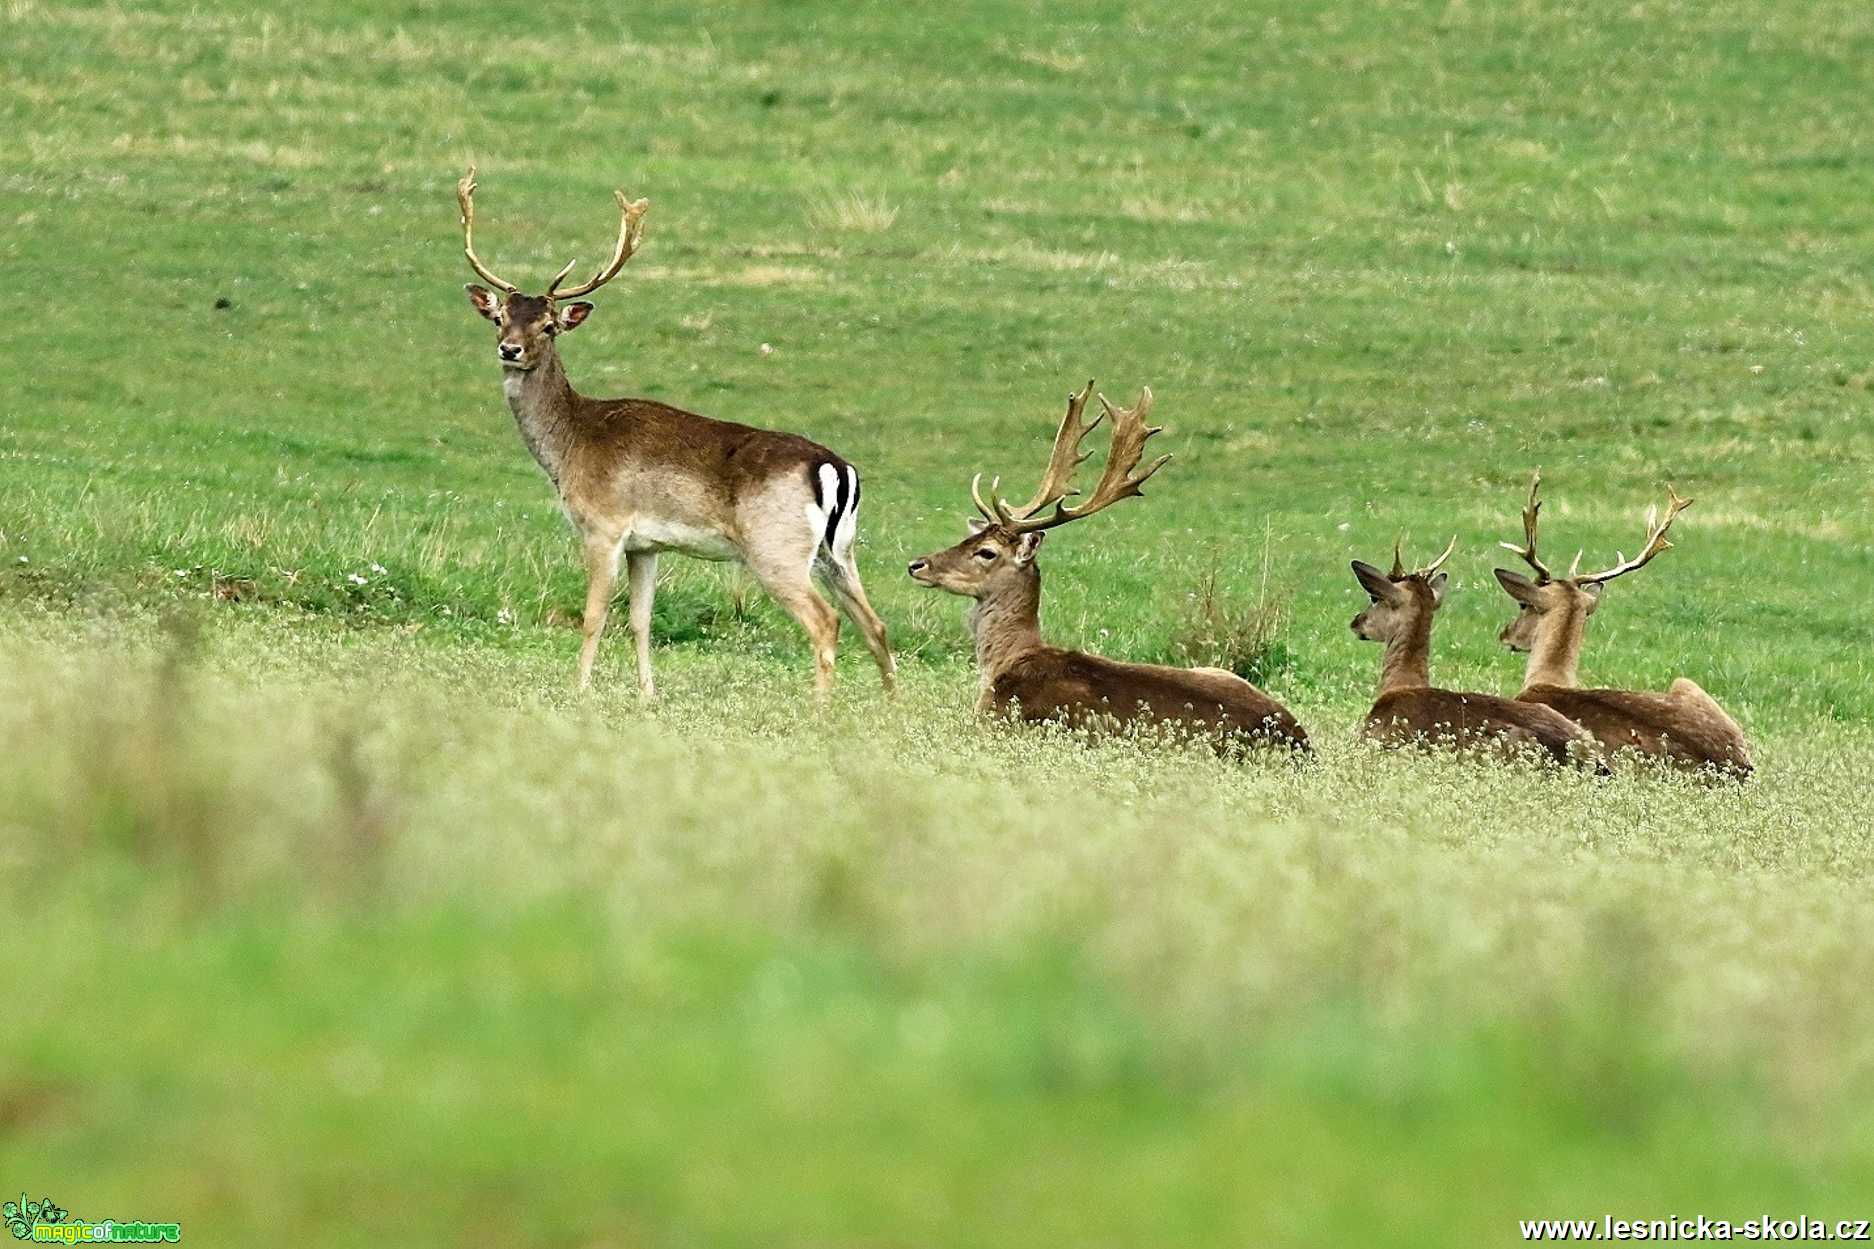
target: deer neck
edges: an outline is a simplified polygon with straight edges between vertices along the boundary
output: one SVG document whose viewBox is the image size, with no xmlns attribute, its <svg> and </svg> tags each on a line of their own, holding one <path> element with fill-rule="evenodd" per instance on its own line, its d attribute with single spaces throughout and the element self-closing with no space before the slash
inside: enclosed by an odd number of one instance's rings
<svg viewBox="0 0 1874 1249">
<path fill-rule="evenodd" d="M 1578 661 L 1584 641 L 1588 614 L 1583 605 L 1570 603 L 1542 614 L 1536 626 L 1526 669 L 1524 688 L 1542 685 L 1573 689 L 1578 683 Z"/>
<path fill-rule="evenodd" d="M 1394 690 L 1409 688 L 1425 688 L 1429 686 L 1429 655 L 1433 613 L 1428 610 L 1417 615 L 1407 626 L 1387 642 L 1383 659 L 1379 690 L 1382 695 Z"/>
<path fill-rule="evenodd" d="M 1027 572 L 990 594 L 977 600 L 970 617 L 979 674 L 985 684 L 990 683 L 1013 662 L 1042 645 L 1039 626 L 1040 571 L 1031 565 Z"/>
<path fill-rule="evenodd" d="M 504 374 L 504 390 L 524 442 L 533 456 L 557 487 L 562 466 L 571 446 L 574 431 L 573 412 L 576 396 L 568 380 L 557 350 L 548 350 L 532 370 L 507 370 Z"/>
</svg>

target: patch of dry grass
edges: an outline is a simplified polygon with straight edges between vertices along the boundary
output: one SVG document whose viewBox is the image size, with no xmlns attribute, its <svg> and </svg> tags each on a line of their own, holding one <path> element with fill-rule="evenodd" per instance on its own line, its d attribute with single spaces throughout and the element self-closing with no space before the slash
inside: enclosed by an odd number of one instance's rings
<svg viewBox="0 0 1874 1249">
<path fill-rule="evenodd" d="M 815 229 L 874 235 L 887 233 L 897 220 L 900 209 L 881 195 L 855 189 L 820 197 L 811 204 L 808 211 L 808 221 Z"/>
</svg>

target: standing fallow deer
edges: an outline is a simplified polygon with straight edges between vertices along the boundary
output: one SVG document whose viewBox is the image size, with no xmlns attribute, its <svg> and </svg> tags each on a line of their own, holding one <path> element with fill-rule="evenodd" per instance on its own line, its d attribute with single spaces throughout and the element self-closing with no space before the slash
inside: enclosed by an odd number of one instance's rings
<svg viewBox="0 0 1874 1249">
<path fill-rule="evenodd" d="M 985 502 L 979 473 L 970 490 L 983 520 L 971 522 L 970 535 L 954 546 L 910 562 L 908 573 L 918 583 L 976 600 L 970 616 L 979 676 L 979 711 L 1017 714 L 1026 722 L 1058 721 L 1089 728 L 1161 723 L 1212 738 L 1218 745 L 1271 743 L 1306 752 L 1308 736 L 1287 708 L 1235 675 L 1216 668 L 1188 669 L 1123 662 L 1045 644 L 1040 631 L 1041 574 L 1036 559 L 1046 531 L 1090 516 L 1126 498 L 1142 495 L 1141 486 L 1172 457 L 1164 455 L 1137 472 L 1146 441 L 1160 430 L 1144 423 L 1153 401 L 1149 387 L 1131 409 L 1117 409 L 1099 395 L 1103 415 L 1082 419 L 1094 383 L 1069 396 L 1044 478 L 1031 501 L 1013 508 L 998 494 L 999 480 L 993 481 Z M 1110 418 L 1110 447 L 1103 474 L 1086 502 L 1071 508 L 1065 501 L 1079 494 L 1071 482 L 1077 467 L 1092 454 L 1081 450 L 1083 440 L 1105 418 Z"/>
<path fill-rule="evenodd" d="M 1387 746 L 1418 744 L 1495 749 L 1514 753 L 1538 750 L 1557 762 L 1598 763 L 1600 748 L 1586 730 L 1552 708 L 1480 693 L 1450 691 L 1432 687 L 1428 675 L 1433 618 L 1444 599 L 1449 577 L 1439 570 L 1456 548 L 1455 535 L 1443 554 L 1423 569 L 1407 572 L 1397 543 L 1390 574 L 1357 559 L 1351 563 L 1353 574 L 1371 598 L 1371 605 L 1353 619 L 1350 626 L 1357 638 L 1385 643 L 1378 696 L 1363 724 L 1364 737 Z"/>
<path fill-rule="evenodd" d="M 497 359 L 504 372 L 504 391 L 528 448 L 552 482 L 582 544 L 588 582 L 578 674 L 579 688 L 587 688 L 613 595 L 621 553 L 627 564 L 630 626 L 634 635 L 639 689 L 646 698 L 655 694 L 650 658 L 650 624 L 658 555 L 668 550 L 712 561 L 739 560 L 806 631 L 814 653 L 816 692 L 824 694 L 832 681 L 839 626 L 838 613 L 814 588 L 816 574 L 864 637 L 888 691 L 895 672 L 884 626 L 867 601 L 853 557 L 861 483 L 856 469 L 836 454 L 798 435 L 719 421 L 644 398 L 593 399 L 575 392 L 568 380 L 555 340 L 585 322 L 594 305 L 581 299 L 614 278 L 638 249 L 647 202 L 615 193 L 622 217 L 612 259 L 587 282 L 561 288 L 573 265 L 564 267 L 542 295 L 528 295 L 496 275 L 477 257 L 473 239 L 473 167 L 457 188 L 466 259 L 476 274 L 503 294 L 470 283 L 466 288 L 472 307 L 497 327 Z"/>
<path fill-rule="evenodd" d="M 1676 679 L 1665 693 L 1578 688 L 1577 669 L 1588 620 L 1598 608 L 1605 584 L 1642 567 L 1673 545 L 1665 536 L 1679 513 L 1692 504 L 1668 486 L 1668 505 L 1662 520 L 1656 505 L 1647 512 L 1645 540 L 1639 554 L 1629 561 L 1621 552 L 1615 565 L 1601 572 L 1581 573 L 1579 552 L 1565 576 L 1556 577 L 1537 554 L 1540 471 L 1534 475 L 1523 514 L 1524 542 L 1499 544 L 1518 555 L 1536 574 L 1535 581 L 1501 567 L 1494 572 L 1503 589 L 1519 604 L 1518 615 L 1501 631 L 1500 640 L 1511 650 L 1529 655 L 1520 701 L 1553 707 L 1586 727 L 1608 751 L 1632 751 L 1691 768 L 1710 768 L 1742 778 L 1754 769 L 1741 727 L 1699 686 L 1686 678 Z"/>
</svg>

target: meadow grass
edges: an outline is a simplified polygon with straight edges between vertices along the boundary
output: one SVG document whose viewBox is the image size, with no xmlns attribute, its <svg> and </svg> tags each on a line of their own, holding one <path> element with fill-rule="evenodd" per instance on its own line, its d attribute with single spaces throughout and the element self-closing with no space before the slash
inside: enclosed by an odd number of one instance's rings
<svg viewBox="0 0 1874 1249">
<path fill-rule="evenodd" d="M 1874 84 L 1874 11 L 1846 3 L 1168 6 L 638 5 L 615 17 L 581 6 L 67 4 L 6 0 L 0 32 L 0 267 L 12 381 L 0 410 L 0 963 L 0 1183 L 45 1192 L 83 1217 L 173 1217 L 210 1242 L 915 1245 L 1489 1243 L 1546 1214 L 1839 1214 L 1873 1159 L 1869 880 L 1874 329 L 1863 102 Z M 902 695 L 886 702 L 850 638 L 832 704 L 808 707 L 809 655 L 792 625 L 735 571 L 667 559 L 654 625 L 663 702 L 639 706 L 618 637 L 590 699 L 568 691 L 581 582 L 568 531 L 504 410 L 487 329 L 466 307 L 452 182 L 479 163 L 478 245 L 497 270 L 537 281 L 610 243 L 612 185 L 653 199 L 644 249 L 563 348 L 574 384 L 809 433 L 865 472 L 862 569 L 905 661 Z M 1352 743 L 1379 661 L 1345 626 L 1364 601 L 1345 565 L 1461 536 L 1432 666 L 1442 684 L 1509 692 L 1521 669 L 1493 640 L 1511 609 L 1489 575 L 1537 463 L 1555 552 L 1631 550 L 1665 480 L 1697 499 L 1661 560 L 1611 589 L 1591 628 L 1584 677 L 1644 689 L 1691 675 L 1744 723 L 1762 770 L 1746 789 L 1642 773 L 1603 779 L 1363 751 Z M 1048 635 L 1121 657 L 1242 663 L 1296 710 L 1322 748 L 1313 767 L 1225 763 L 1197 750 L 982 725 L 958 602 L 911 586 L 903 562 L 958 538 L 974 471 L 1031 480 L 1065 391 L 1093 375 L 1117 402 L 1151 384 L 1175 459 L 1141 500 L 1059 535 L 1044 552 Z"/>
</svg>

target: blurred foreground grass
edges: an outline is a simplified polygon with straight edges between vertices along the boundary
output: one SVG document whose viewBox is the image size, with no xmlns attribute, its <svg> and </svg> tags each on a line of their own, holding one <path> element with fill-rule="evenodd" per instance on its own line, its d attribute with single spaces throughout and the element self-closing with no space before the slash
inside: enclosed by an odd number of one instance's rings
<svg viewBox="0 0 1874 1249">
<path fill-rule="evenodd" d="M 1874 910 L 1867 897 L 1874 734 L 1788 735 L 1762 744 L 1762 776 L 1744 791 L 1643 774 L 1606 780 L 1371 754 L 1348 745 L 1352 724 L 1321 724 L 1318 764 L 1230 767 L 1203 753 L 994 730 L 970 722 L 954 667 L 914 664 L 895 704 L 851 681 L 820 716 L 762 664 L 707 695 L 683 679 L 655 710 L 613 693 L 585 702 L 558 695 L 563 658 L 224 613 L 212 632 L 130 616 L 105 625 L 13 611 L 0 657 L 0 825 L 8 938 L 0 989 L 0 1175 L 45 1177 L 112 1217 L 174 1218 L 207 1243 L 790 1244 L 1488 1243 L 1509 1239 L 1515 1218 L 1619 1211 L 1837 1214 L 1872 1162 Z"/>
</svg>

